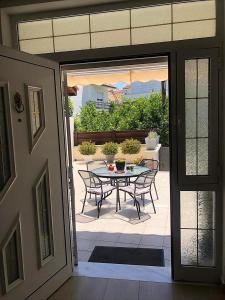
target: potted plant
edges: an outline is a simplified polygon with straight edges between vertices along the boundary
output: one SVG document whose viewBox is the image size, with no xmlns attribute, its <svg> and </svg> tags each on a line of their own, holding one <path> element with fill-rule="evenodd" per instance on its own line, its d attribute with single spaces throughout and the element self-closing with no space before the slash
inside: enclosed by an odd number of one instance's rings
<svg viewBox="0 0 225 300">
<path fill-rule="evenodd" d="M 84 160 L 91 160 L 93 154 L 94 155 L 96 152 L 96 145 L 93 143 L 86 141 L 84 141 L 79 147 L 79 152 L 84 156 Z"/>
<path fill-rule="evenodd" d="M 116 168 L 118 172 L 123 172 L 125 168 L 125 160 L 116 160 L 115 162 Z"/>
<path fill-rule="evenodd" d="M 150 131 L 148 135 L 145 139 L 146 146 L 147 150 L 154 150 L 159 142 L 159 134 L 158 136 L 157 132 L 153 131 Z"/>
<path fill-rule="evenodd" d="M 71 143 L 72 153 L 73 155 L 74 139 L 74 107 L 73 100 L 70 98 L 68 98 L 68 102 L 65 101 L 64 103 L 64 107 L 65 115 L 68 115 L 70 123 L 70 133 Z"/>
<path fill-rule="evenodd" d="M 114 160 L 115 156 L 118 152 L 118 144 L 113 142 L 106 142 L 102 147 L 102 152 L 106 157 L 106 159 L 108 163 L 112 163 Z"/>
<path fill-rule="evenodd" d="M 121 149 L 123 154 L 135 154 L 139 153 L 141 148 L 141 144 L 140 141 L 130 138 L 132 139 L 127 139 L 121 143 Z"/>
</svg>

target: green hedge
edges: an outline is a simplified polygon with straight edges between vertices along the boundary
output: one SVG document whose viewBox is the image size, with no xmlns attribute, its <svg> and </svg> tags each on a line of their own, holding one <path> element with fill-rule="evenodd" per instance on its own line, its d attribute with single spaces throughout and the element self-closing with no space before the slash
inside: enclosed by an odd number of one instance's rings
<svg viewBox="0 0 225 300">
<path fill-rule="evenodd" d="M 80 114 L 75 117 L 75 128 L 78 132 L 82 132 L 86 131 L 91 132 L 97 131 L 98 132 L 116 130 L 114 131 L 131 130 L 154 129 L 160 136 L 160 142 L 166 146 L 168 143 L 169 115 L 168 102 L 168 97 L 163 111 L 162 107 L 162 99 L 160 93 L 153 93 L 148 97 L 142 97 L 135 99 L 130 99 L 122 101 L 120 104 L 112 103 L 110 104 L 109 111 L 97 110 L 94 102 L 90 101 L 82 108 Z"/>
</svg>

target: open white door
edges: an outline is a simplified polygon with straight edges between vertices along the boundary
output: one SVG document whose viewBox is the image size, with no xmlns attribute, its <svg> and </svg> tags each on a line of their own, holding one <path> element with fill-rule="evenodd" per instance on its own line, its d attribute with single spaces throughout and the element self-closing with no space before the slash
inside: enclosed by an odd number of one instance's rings
<svg viewBox="0 0 225 300">
<path fill-rule="evenodd" d="M 64 132 L 64 121 L 59 68 L 58 64 L 38 57 L 12 50 L 8 48 L 0 47 L 0 224 L 1 290 L 1 299 L 46 299 L 66 280 L 72 275 L 72 261 L 69 218 L 66 159 Z"/>
</svg>

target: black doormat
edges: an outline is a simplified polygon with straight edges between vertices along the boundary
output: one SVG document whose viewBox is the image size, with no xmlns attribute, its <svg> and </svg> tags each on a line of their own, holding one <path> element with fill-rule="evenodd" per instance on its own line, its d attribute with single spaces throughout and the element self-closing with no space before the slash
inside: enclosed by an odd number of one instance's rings
<svg viewBox="0 0 225 300">
<path fill-rule="evenodd" d="M 96 246 L 93 251 L 89 259 L 89 262 L 106 263 L 124 264 L 135 265 L 158 266 L 165 267 L 164 256 L 164 249 L 138 248 L 115 247 Z"/>
</svg>

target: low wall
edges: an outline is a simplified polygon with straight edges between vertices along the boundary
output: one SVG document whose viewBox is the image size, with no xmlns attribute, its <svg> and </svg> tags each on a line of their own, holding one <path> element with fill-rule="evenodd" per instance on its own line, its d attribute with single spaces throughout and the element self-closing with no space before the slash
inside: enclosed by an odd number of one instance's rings
<svg viewBox="0 0 225 300">
<path fill-rule="evenodd" d="M 122 153 L 120 147 L 118 153 L 115 157 L 115 159 L 125 159 L 127 162 L 132 163 L 133 163 L 135 159 L 138 159 L 151 158 L 159 160 L 159 151 L 160 147 L 157 147 L 156 150 L 147 150 L 146 152 L 146 145 L 142 143 L 140 152 L 137 154 L 131 154 L 133 155 L 126 154 L 126 155 Z M 90 156 L 90 160 L 105 160 L 106 158 L 104 154 L 101 151 L 102 146 L 100 145 L 96 145 L 97 150 L 95 155 Z M 73 149 L 73 156 L 75 160 L 86 160 L 86 156 L 81 155 L 78 149 L 79 149 L 79 146 L 75 146 Z"/>
</svg>

